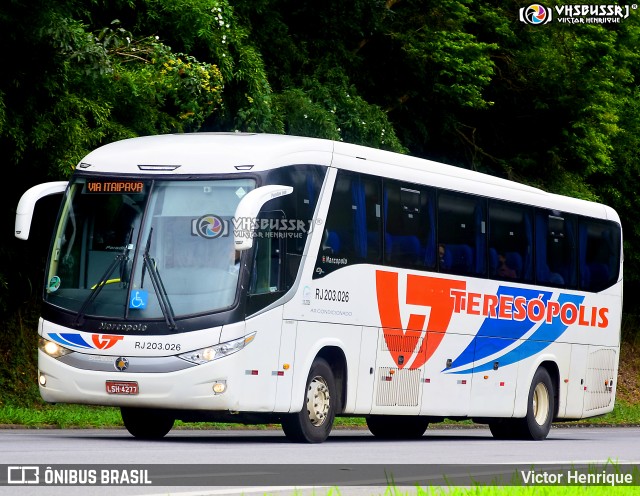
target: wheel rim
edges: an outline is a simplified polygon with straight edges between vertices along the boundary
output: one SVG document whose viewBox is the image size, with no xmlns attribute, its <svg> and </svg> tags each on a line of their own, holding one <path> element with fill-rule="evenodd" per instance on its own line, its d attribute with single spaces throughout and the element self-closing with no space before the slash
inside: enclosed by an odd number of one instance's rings
<svg viewBox="0 0 640 496">
<path fill-rule="evenodd" d="M 321 376 L 315 376 L 310 382 L 307 393 L 307 411 L 312 425 L 316 426 L 320 426 L 326 421 L 330 406 L 330 401 L 331 401 L 329 389 L 326 381 Z"/>
<path fill-rule="evenodd" d="M 533 409 L 534 417 L 538 425 L 543 425 L 546 423 L 549 413 L 549 395 L 547 387 L 542 383 L 538 383 L 534 391 L 533 398 Z"/>
</svg>

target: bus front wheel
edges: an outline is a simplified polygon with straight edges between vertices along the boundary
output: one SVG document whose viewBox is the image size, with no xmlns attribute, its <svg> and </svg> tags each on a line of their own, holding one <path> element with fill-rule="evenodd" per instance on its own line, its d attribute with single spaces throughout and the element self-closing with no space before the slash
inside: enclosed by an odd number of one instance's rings
<svg viewBox="0 0 640 496">
<path fill-rule="evenodd" d="M 174 418 L 156 410 L 141 408 L 137 408 L 121 407 L 121 414 L 124 425 L 128 432 L 138 439 L 143 439 L 150 440 L 163 438 L 173 427 L 175 421 Z"/>
<path fill-rule="evenodd" d="M 305 443 L 320 443 L 326 440 L 331 431 L 335 417 L 337 400 L 337 393 L 334 376 L 330 366 L 325 360 L 320 358 L 315 360 L 310 370 L 306 383 L 304 402 L 301 412 L 286 415 L 282 419 L 282 428 L 287 438 L 291 441 Z"/>
</svg>

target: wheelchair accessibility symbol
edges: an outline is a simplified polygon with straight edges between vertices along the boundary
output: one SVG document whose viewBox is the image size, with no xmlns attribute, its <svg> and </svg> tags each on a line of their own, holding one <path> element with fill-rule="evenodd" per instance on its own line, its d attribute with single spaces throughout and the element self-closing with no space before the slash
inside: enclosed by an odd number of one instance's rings
<svg viewBox="0 0 640 496">
<path fill-rule="evenodd" d="M 147 305 L 148 299 L 148 292 L 145 290 L 133 290 L 131 294 L 129 302 L 129 308 L 134 309 L 145 309 Z"/>
</svg>

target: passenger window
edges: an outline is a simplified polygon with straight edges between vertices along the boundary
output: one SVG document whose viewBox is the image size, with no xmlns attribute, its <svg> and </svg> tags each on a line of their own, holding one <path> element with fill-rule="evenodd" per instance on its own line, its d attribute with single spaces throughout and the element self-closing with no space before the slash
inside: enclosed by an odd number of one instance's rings
<svg viewBox="0 0 640 496">
<path fill-rule="evenodd" d="M 536 214 L 536 278 L 538 283 L 552 286 L 572 288 L 576 287 L 576 261 L 577 245 L 575 236 L 575 221 L 573 217 L 558 211 L 538 210 Z"/>
<path fill-rule="evenodd" d="M 339 170 L 328 214 L 322 243 L 319 252 L 313 278 L 317 278 L 345 266 L 360 263 L 381 263 L 381 215 L 380 180 L 364 175 Z"/>
<path fill-rule="evenodd" d="M 486 237 L 485 200 L 474 196 L 445 192 L 440 192 L 438 199 L 438 267 L 440 272 L 456 274 L 477 276 L 486 275 L 487 260 L 486 253 Z"/>
<path fill-rule="evenodd" d="M 533 263 L 532 255 L 533 245 L 532 212 L 530 208 L 506 202 L 490 201 L 489 206 L 489 277 L 498 279 L 524 281 L 528 282 L 532 280 L 533 273 L 532 269 Z"/>
<path fill-rule="evenodd" d="M 617 281 L 620 262 L 620 230 L 618 225 L 610 222 L 605 222 L 588 219 L 582 219 L 579 224 L 580 266 L 580 288 L 589 291 L 598 292 L 611 286 Z"/>
<path fill-rule="evenodd" d="M 384 214 L 385 222 L 384 253 L 385 263 L 399 267 L 420 268 L 434 269 L 436 260 L 435 239 L 435 195 L 432 191 L 420 186 L 404 183 L 385 181 L 384 192 Z"/>
</svg>

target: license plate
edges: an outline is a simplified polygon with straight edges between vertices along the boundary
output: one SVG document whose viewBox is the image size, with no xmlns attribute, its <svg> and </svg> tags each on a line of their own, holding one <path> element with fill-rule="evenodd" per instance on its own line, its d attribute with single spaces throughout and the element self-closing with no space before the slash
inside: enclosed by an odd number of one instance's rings
<svg viewBox="0 0 640 496">
<path fill-rule="evenodd" d="M 138 383 L 134 381 L 106 381 L 106 392 L 110 394 L 131 395 L 135 395 L 139 393 Z"/>
</svg>

